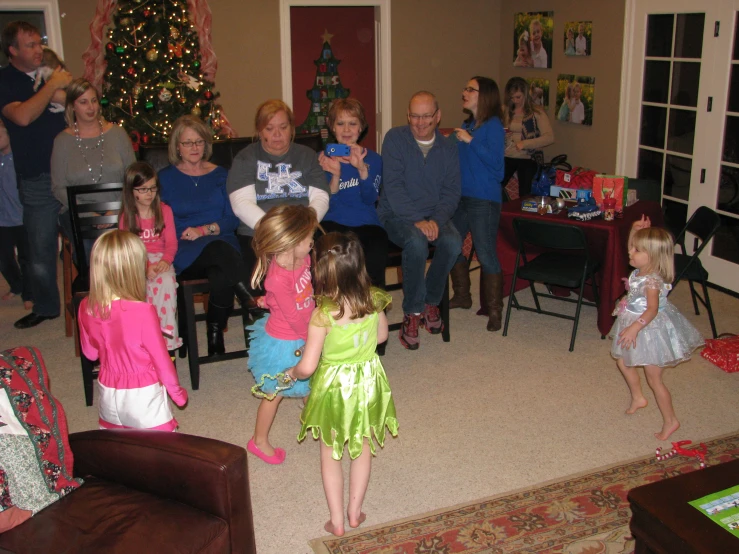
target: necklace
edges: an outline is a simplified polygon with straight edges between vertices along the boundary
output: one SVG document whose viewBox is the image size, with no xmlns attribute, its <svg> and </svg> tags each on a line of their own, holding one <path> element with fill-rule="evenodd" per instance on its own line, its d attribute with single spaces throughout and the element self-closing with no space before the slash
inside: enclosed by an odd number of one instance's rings
<svg viewBox="0 0 739 554">
<path fill-rule="evenodd" d="M 90 178 L 93 184 L 100 183 L 102 179 L 104 156 L 104 136 L 102 119 L 98 120 L 100 128 L 100 133 L 96 144 L 90 147 L 82 144 L 82 139 L 80 136 L 77 122 L 74 123 L 74 131 L 77 145 L 82 155 L 84 161 L 87 166 Z M 92 167 L 87 158 L 86 152 L 89 150 L 95 150 L 99 148 L 101 153 L 100 158 L 100 166 L 98 178 L 96 180 L 92 174 Z"/>
<path fill-rule="evenodd" d="M 198 186 L 200 178 L 203 176 L 198 176 L 197 180 L 194 176 L 188 175 L 196 187 Z"/>
</svg>

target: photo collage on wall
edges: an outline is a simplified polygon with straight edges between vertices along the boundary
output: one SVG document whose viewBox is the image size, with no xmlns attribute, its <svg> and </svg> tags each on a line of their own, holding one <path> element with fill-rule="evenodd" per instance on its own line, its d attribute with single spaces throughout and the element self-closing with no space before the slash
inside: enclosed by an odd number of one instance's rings
<svg viewBox="0 0 739 554">
<path fill-rule="evenodd" d="M 517 68 L 551 69 L 553 59 L 555 39 L 554 12 L 522 12 L 514 14 L 514 41 L 513 66 Z M 556 83 L 556 102 L 554 116 L 557 121 L 582 125 L 592 126 L 593 120 L 595 77 L 570 74 L 559 74 Z M 564 55 L 574 57 L 581 56 L 586 57 L 592 55 L 592 21 L 570 21 L 565 24 L 563 29 L 557 31 L 556 35 L 563 37 Z M 531 102 L 549 112 L 550 79 L 527 77 Z"/>
</svg>

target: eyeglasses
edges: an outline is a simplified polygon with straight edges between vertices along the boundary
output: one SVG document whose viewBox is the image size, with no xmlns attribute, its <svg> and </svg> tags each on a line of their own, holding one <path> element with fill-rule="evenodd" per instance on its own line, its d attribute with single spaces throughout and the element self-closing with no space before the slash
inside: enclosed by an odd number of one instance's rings
<svg viewBox="0 0 739 554">
<path fill-rule="evenodd" d="M 472 87 L 467 86 L 462 89 L 464 93 L 465 92 L 470 93 L 475 92 L 479 92 L 479 89 L 472 88 Z"/>
<path fill-rule="evenodd" d="M 419 121 L 428 122 L 432 120 L 438 112 L 438 108 L 431 114 L 416 114 L 410 113 L 408 116 L 410 120 L 415 121 Z"/>
<path fill-rule="evenodd" d="M 205 140 L 199 139 L 201 140 L 192 141 L 188 141 L 180 142 L 179 144 L 184 147 L 188 148 L 199 147 L 203 146 L 205 144 Z"/>
<path fill-rule="evenodd" d="M 151 186 L 153 187 L 144 187 L 134 188 L 133 191 L 140 194 L 152 193 L 156 193 L 159 187 L 155 186 Z"/>
</svg>

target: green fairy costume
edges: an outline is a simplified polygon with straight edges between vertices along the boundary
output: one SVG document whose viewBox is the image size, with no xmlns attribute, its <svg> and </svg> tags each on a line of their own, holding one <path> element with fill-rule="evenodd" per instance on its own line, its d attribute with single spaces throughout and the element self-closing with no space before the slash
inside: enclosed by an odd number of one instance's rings
<svg viewBox="0 0 739 554">
<path fill-rule="evenodd" d="M 371 453 L 375 455 L 374 437 L 382 448 L 384 444 L 386 426 L 393 436 L 397 436 L 398 425 L 394 403 L 386 375 L 376 351 L 379 313 L 390 303 L 392 297 L 381 289 L 372 288 L 372 298 L 377 312 L 368 315 L 363 320 L 338 326 L 331 315 L 340 309 L 336 303 L 324 297 L 316 297 L 317 308 L 311 319 L 311 325 L 330 328 L 325 340 L 322 355 L 317 368 L 310 381 L 311 393 L 301 415 L 302 427 L 297 440 L 302 441 L 310 428 L 315 439 L 321 438 L 326 445 L 333 447 L 332 458 L 340 460 L 347 442 L 350 456 L 354 460 L 362 453 L 364 438 L 368 440 Z"/>
</svg>

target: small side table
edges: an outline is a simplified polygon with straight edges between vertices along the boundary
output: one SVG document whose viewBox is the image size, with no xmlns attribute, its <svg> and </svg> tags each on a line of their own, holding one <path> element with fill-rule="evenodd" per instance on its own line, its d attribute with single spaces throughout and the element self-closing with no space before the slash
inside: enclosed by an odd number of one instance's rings
<svg viewBox="0 0 739 554">
<path fill-rule="evenodd" d="M 739 539 L 717 525 L 688 502 L 739 484 L 739 459 L 700 470 L 697 463 L 695 471 L 672 478 L 634 488 L 627 494 L 632 514 L 630 528 L 635 541 L 635 554 L 647 554 L 651 553 L 668 554 L 698 553 L 715 554 L 739 553 Z"/>
</svg>

